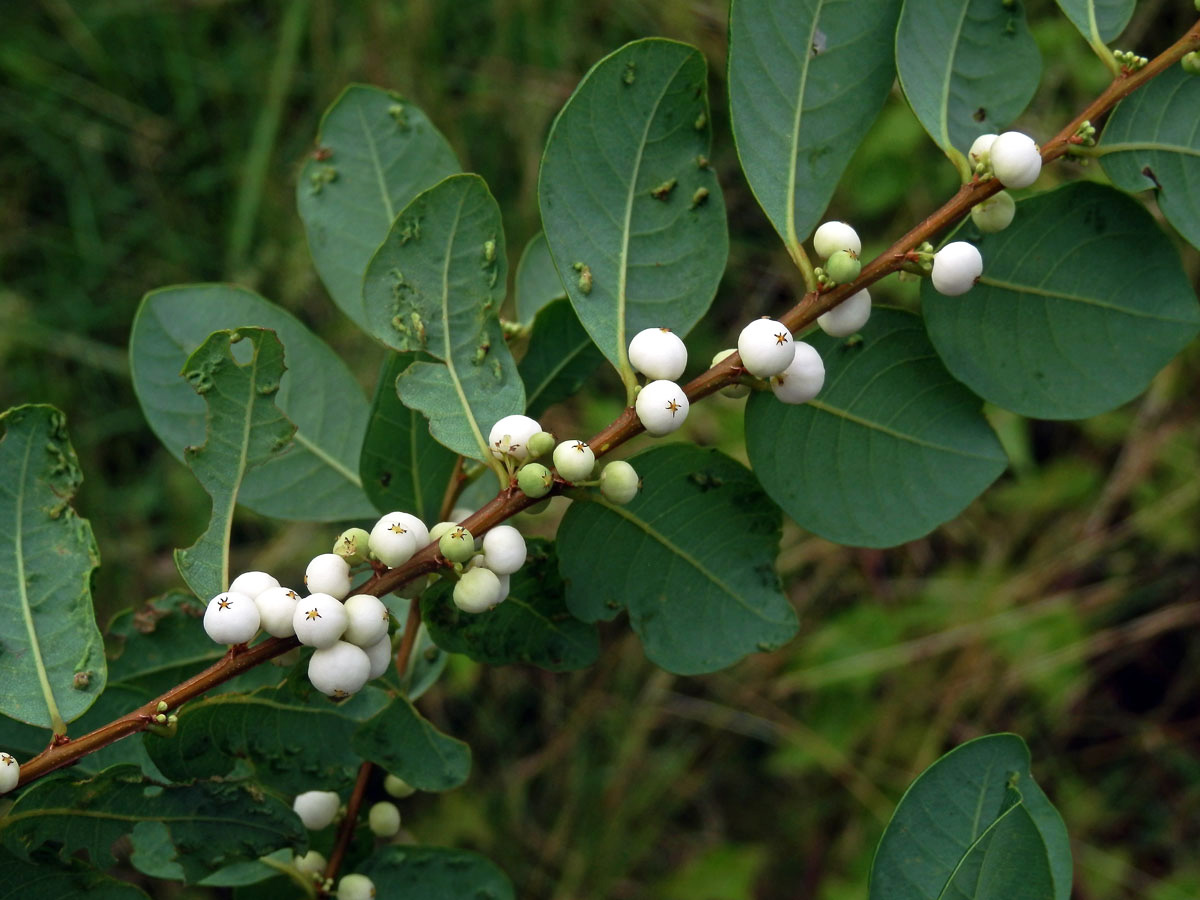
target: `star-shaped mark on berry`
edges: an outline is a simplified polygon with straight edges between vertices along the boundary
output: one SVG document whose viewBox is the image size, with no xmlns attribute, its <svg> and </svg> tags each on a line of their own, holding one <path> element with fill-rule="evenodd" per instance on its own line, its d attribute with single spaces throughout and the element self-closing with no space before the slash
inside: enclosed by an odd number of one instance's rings
<svg viewBox="0 0 1200 900">
<path fill-rule="evenodd" d="M 287 590 L 286 595 L 289 599 L 298 600 L 298 594 L 292 590 Z"/>
<path fill-rule="evenodd" d="M 309 609 L 305 614 L 306 620 L 311 621 L 318 619 L 322 617 L 319 612 L 317 608 Z"/>
<path fill-rule="evenodd" d="M 681 408 L 675 399 L 670 400 L 665 408 L 666 410 L 671 412 L 673 418 L 676 413 Z"/>
<path fill-rule="evenodd" d="M 2 763 L 6 766 L 11 766 L 17 763 L 14 757 L 7 753 L 0 753 L 0 763 Z"/>
<path fill-rule="evenodd" d="M 408 532 L 401 524 L 397 522 L 388 527 L 388 530 L 395 534 L 400 534 Z"/>
<path fill-rule="evenodd" d="M 788 339 L 786 332 L 773 334 L 776 340 L 776 345 L 782 345 L 786 343 Z"/>
<path fill-rule="evenodd" d="M 232 605 L 232 601 L 228 598 L 221 598 L 218 602 L 218 606 L 219 610 L 231 609 Z"/>
<path fill-rule="evenodd" d="M 580 453 L 584 452 L 588 449 L 588 445 L 584 442 L 578 441 L 574 444 L 573 449 Z"/>
<path fill-rule="evenodd" d="M 465 540 L 467 533 L 466 529 L 460 526 L 454 531 L 450 535 L 452 539 Z"/>
</svg>

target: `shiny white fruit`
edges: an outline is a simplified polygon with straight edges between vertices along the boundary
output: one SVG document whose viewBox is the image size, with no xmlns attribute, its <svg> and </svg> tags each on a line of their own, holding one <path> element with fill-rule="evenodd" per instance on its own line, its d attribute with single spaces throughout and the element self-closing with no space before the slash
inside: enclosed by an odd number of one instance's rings
<svg viewBox="0 0 1200 900">
<path fill-rule="evenodd" d="M 321 593 L 328 594 L 340 600 L 349 593 L 351 585 L 349 564 L 341 556 L 331 553 L 317 555 L 309 562 L 305 575 L 304 582 L 310 593 Z"/>
<path fill-rule="evenodd" d="M 628 360 L 635 370 L 652 380 L 664 379 L 674 381 L 683 374 L 687 363 L 687 351 L 684 342 L 668 328 L 648 328 L 637 333 L 630 342 L 628 349 Z"/>
<path fill-rule="evenodd" d="M 789 404 L 802 404 L 816 397 L 824 383 L 825 371 L 822 359 L 816 349 L 804 342 L 797 342 L 795 355 L 791 364 L 781 373 L 770 379 L 770 385 L 773 392 L 780 401 Z"/>
<path fill-rule="evenodd" d="M 419 545 L 410 522 L 406 521 L 401 513 L 394 512 L 381 517 L 372 528 L 368 541 L 368 547 L 375 557 L 388 567 L 396 567 L 408 561 L 423 544 Z M 428 531 L 423 536 L 428 544 Z"/>
<path fill-rule="evenodd" d="M 266 590 L 257 596 L 254 601 L 259 611 L 261 628 L 274 637 L 289 637 L 295 634 L 293 621 L 297 604 L 300 599 L 298 592 L 286 587 L 278 586 Z"/>
<path fill-rule="evenodd" d="M 255 599 L 263 592 L 271 588 L 279 587 L 280 583 L 277 579 L 267 573 L 259 571 L 250 571 L 237 576 L 230 585 L 228 590 L 231 592 L 240 593 Z"/>
<path fill-rule="evenodd" d="M 376 643 L 387 635 L 391 619 L 387 608 L 379 598 L 368 594 L 357 594 L 347 598 L 343 605 L 347 616 L 347 626 L 342 639 L 363 648 Z"/>
<path fill-rule="evenodd" d="M 1023 188 L 1032 185 L 1037 179 L 1040 173 L 1042 161 L 1039 149 L 1031 137 L 1019 132 L 1005 132 L 997 137 L 990 147 L 990 156 L 993 173 L 1002 184 L 1010 188 Z"/>
<path fill-rule="evenodd" d="M 386 635 L 377 642 L 362 648 L 367 655 L 370 665 L 368 680 L 374 679 L 383 675 L 391 666 L 393 657 L 390 637 Z"/>
<path fill-rule="evenodd" d="M 246 595 L 233 592 L 224 592 L 212 598 L 209 602 L 204 615 L 204 628 L 211 639 L 220 644 L 242 644 L 251 640 L 260 628 L 260 615 L 253 599 Z"/>
<path fill-rule="evenodd" d="M 871 312 L 871 300 L 868 290 L 864 288 L 844 300 L 837 306 L 819 317 L 817 321 L 820 328 L 827 334 L 834 337 L 847 337 L 859 331 L 869 319 Z M 799 352 L 799 345 L 797 345 L 797 355 Z"/>
<path fill-rule="evenodd" d="M 482 567 L 468 569 L 454 586 L 453 601 L 458 608 L 467 613 L 476 614 L 481 613 L 493 607 L 504 598 L 499 596 L 502 588 L 499 577 L 489 569 Z"/>
<path fill-rule="evenodd" d="M 509 415 L 496 422 L 492 427 L 489 434 L 489 444 L 494 455 L 500 458 L 507 456 L 519 462 L 528 459 L 528 440 L 543 429 L 536 420 L 524 415 Z"/>
<path fill-rule="evenodd" d="M 0 752 L 0 795 L 7 793 L 16 787 L 20 776 L 20 766 L 16 758 L 6 752 Z"/>
<path fill-rule="evenodd" d="M 818 255 L 823 259 L 830 257 L 833 253 L 839 250 L 845 250 L 857 256 L 861 253 L 861 242 L 854 228 L 844 222 L 836 221 L 830 221 L 823 224 L 817 228 L 813 235 L 813 246 Z"/>
<path fill-rule="evenodd" d="M 389 801 L 381 801 L 372 805 L 368 814 L 368 822 L 370 830 L 377 836 L 385 838 L 394 836 L 399 832 L 401 825 L 401 815 L 397 806 Z"/>
<path fill-rule="evenodd" d="M 957 241 L 945 245 L 934 256 L 931 277 L 932 282 L 937 292 L 950 296 L 957 296 L 965 293 L 972 288 L 982 273 L 982 258 L 977 248 L 968 242 Z"/>
<path fill-rule="evenodd" d="M 515 573 L 525 562 L 527 555 L 526 543 L 522 535 L 515 527 L 507 525 L 498 525 L 489 530 L 483 537 L 482 544 L 483 564 L 499 576 Z"/>
<path fill-rule="evenodd" d="M 577 482 L 589 478 L 595 465 L 595 454 L 585 442 L 578 440 L 569 440 L 560 443 L 554 450 L 552 459 L 555 467 L 562 478 L 569 482 Z"/>
<path fill-rule="evenodd" d="M 687 417 L 690 406 L 688 399 L 680 386 L 669 380 L 656 380 L 645 385 L 638 394 L 635 403 L 636 414 L 647 433 L 656 436 L 665 435 L 681 427 Z"/>
<path fill-rule="evenodd" d="M 990 150 L 998 135 L 990 133 L 981 135 L 975 139 L 969 150 L 968 155 L 972 167 L 982 164 L 985 165 L 990 161 Z"/>
<path fill-rule="evenodd" d="M 293 803 L 293 809 L 308 830 L 321 830 L 332 823 L 340 806 L 340 799 L 337 793 L 329 791 L 319 791 L 315 790 L 302 793 L 296 796 Z"/>
<path fill-rule="evenodd" d="M 602 495 L 611 502 L 619 504 L 625 504 L 631 501 L 637 494 L 641 486 L 640 479 L 632 465 L 622 460 L 616 460 L 605 465 L 600 477 L 600 486 Z"/>
<path fill-rule="evenodd" d="M 366 684 L 371 668 L 370 660 L 362 648 L 344 641 L 337 641 L 332 646 L 316 650 L 309 659 L 308 678 L 315 688 L 328 696 L 345 697 L 354 694 Z"/>
<path fill-rule="evenodd" d="M 762 318 L 751 321 L 744 327 L 738 338 L 738 349 L 743 365 L 749 373 L 759 378 L 768 378 L 783 371 L 793 359 L 795 350 L 792 334 L 782 323 L 768 318 Z"/>
<path fill-rule="evenodd" d="M 397 511 L 388 514 L 398 519 L 411 533 L 419 550 L 430 543 L 429 530 L 422 520 L 413 514 L 401 511 Z"/>
<path fill-rule="evenodd" d="M 348 619 L 344 606 L 337 598 L 327 594 L 317 593 L 301 599 L 298 603 L 293 618 L 293 625 L 296 636 L 303 644 L 319 648 L 329 647 L 339 640 L 346 630 Z"/>
<path fill-rule="evenodd" d="M 376 897 L 376 889 L 372 881 L 365 876 L 357 874 L 350 874 L 342 877 L 338 883 L 336 897 L 340 900 L 371 900 Z"/>
</svg>

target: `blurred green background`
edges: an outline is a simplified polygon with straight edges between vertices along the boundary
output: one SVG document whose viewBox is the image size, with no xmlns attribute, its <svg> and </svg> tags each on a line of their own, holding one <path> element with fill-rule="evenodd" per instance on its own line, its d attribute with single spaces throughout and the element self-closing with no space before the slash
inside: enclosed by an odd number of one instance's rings
<svg viewBox="0 0 1200 900">
<path fill-rule="evenodd" d="M 1031 743 L 1035 773 L 1063 813 L 1074 841 L 1078 900 L 1186 900 L 1200 896 L 1200 661 L 1200 348 L 1193 346 L 1128 407 L 1084 423 L 1032 423 L 991 410 L 1014 465 L 966 514 L 929 537 L 890 551 L 847 550 L 788 527 L 779 565 L 803 626 L 791 646 L 705 678 L 677 678 L 651 668 L 622 621 L 605 627 L 602 662 L 565 677 L 520 668 L 484 669 L 461 659 L 421 705 L 436 722 L 473 745 L 476 768 L 464 790 L 404 801 L 406 833 L 416 840 L 480 849 L 505 867 L 523 898 L 708 900 L 861 899 L 875 841 L 905 785 L 944 750 L 980 733 L 1012 729 Z M 538 230 L 536 182 L 541 146 L 552 118 L 589 65 L 627 40 L 657 34 L 696 43 L 708 57 L 717 142 L 713 152 L 730 211 L 731 263 L 712 313 L 690 341 L 694 363 L 729 343 L 739 321 L 791 305 L 802 283 L 738 171 L 724 106 L 726 4 L 717 2 L 512 0 L 296 1 L 41 0 L 6 5 L 0 68 L 0 407 L 40 400 L 64 409 L 87 479 L 77 505 L 93 523 L 105 562 L 95 581 L 100 619 L 178 584 L 170 550 L 190 544 L 208 519 L 208 497 L 145 427 L 130 386 L 124 343 L 141 294 L 168 283 L 227 279 L 258 289 L 327 337 L 370 388 L 382 355 L 328 301 L 310 263 L 292 192 L 324 107 L 353 79 L 397 89 L 429 112 L 470 170 L 483 174 L 499 199 L 514 254 Z M 882 248 L 952 192 L 956 177 L 895 94 L 851 166 L 830 213 L 855 222 L 869 254 Z M 1107 83 L 1104 70 L 1049 1 L 1034 0 L 1029 13 L 1046 60 L 1043 87 L 1021 126 L 1047 137 Z M 298 571 L 310 554 L 325 550 L 336 530 L 242 515 L 234 535 L 236 565 Z M 1151 56 L 1194 20 L 1191 0 L 1143 2 L 1120 44 Z M 742 456 L 738 405 L 716 401 L 695 408 L 687 437 Z M 599 374 L 593 389 L 550 417 L 555 425 L 586 430 L 607 422 L 621 402 L 612 377 Z M 890 279 L 874 291 L 877 301 L 913 305 L 915 286 Z M 1094 169 L 1059 163 L 1042 180 L 1103 176 Z M 157 896 L 216 896 L 159 884 Z M 1184 248 L 1185 263 L 1196 280 L 1200 254 Z"/>
</svg>

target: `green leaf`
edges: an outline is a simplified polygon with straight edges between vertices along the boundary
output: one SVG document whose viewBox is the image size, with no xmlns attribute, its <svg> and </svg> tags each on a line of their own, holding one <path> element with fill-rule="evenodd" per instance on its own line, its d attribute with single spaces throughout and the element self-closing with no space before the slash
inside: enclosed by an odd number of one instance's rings
<svg viewBox="0 0 1200 900">
<path fill-rule="evenodd" d="M 712 139 L 706 86 L 707 70 L 703 54 L 686 44 L 655 38 L 632 42 L 601 60 L 586 74 L 554 122 L 543 157 L 539 181 L 539 202 L 549 247 L 579 319 L 606 357 L 620 370 L 625 366 L 628 339 L 644 328 L 662 326 L 685 335 L 710 306 L 728 258 L 727 224 L 719 184 L 707 160 Z"/>
<path fill-rule="evenodd" d="M 1200 129 L 1196 125 L 1195 111 L 1200 108 L 1200 79 L 1175 66 L 1156 76 L 1120 103 L 1107 121 L 1100 144 L 1101 163 L 1105 172 L 1117 187 L 1132 193 L 1154 188 L 1157 204 L 1165 217 L 1189 243 L 1200 249 L 1200 191 L 1196 186 L 1200 181 Z"/>
<path fill-rule="evenodd" d="M 80 717 L 103 691 L 107 673 L 102 639 L 94 619 L 90 587 L 91 572 L 99 565 L 99 554 L 89 522 L 77 515 L 71 504 L 83 477 L 67 433 L 65 416 L 52 406 L 27 404 L 0 414 L 0 603 L 0 712 L 23 722 L 65 735 L 65 723 Z"/>
<path fill-rule="evenodd" d="M 509 596 L 503 603 L 485 614 L 465 614 L 455 606 L 451 597 L 453 584 L 448 580 L 442 581 L 421 596 L 422 616 L 438 646 L 450 652 L 464 654 L 480 662 L 496 665 L 527 663 L 552 671 L 564 671 L 586 667 L 595 661 L 599 652 L 599 642 L 594 627 L 578 620 L 567 610 L 553 542 L 529 538 L 527 562 L 511 579 Z"/>
<path fill-rule="evenodd" d="M 360 761 L 350 748 L 350 739 L 361 721 L 373 715 L 387 704 L 383 691 L 370 686 L 343 703 L 335 704 L 315 691 L 306 697 L 298 697 L 286 688 L 266 688 L 249 693 L 226 693 L 188 704 L 179 711 L 177 733 L 169 738 L 147 735 L 144 743 L 152 760 L 166 777 L 177 781 L 229 775 L 240 758 L 250 766 L 257 782 L 286 795 L 298 794 L 319 783 L 327 790 L 349 789 Z"/>
<path fill-rule="evenodd" d="M 136 315 L 130 340 L 130 359 L 135 391 L 147 421 L 168 450 L 181 461 L 185 447 L 201 443 L 205 436 L 205 404 L 178 374 L 190 354 L 215 331 L 241 326 L 257 326 L 274 330 L 286 349 L 288 369 L 283 376 L 275 402 L 298 428 L 290 450 L 250 473 L 239 495 L 239 502 L 264 515 L 310 521 L 333 521 L 369 517 L 376 512 L 363 492 L 357 470 L 359 452 L 368 417 L 367 401 L 351 372 L 332 350 L 290 314 L 249 290 L 229 285 L 212 284 L 169 287 L 147 293 Z"/>
<path fill-rule="evenodd" d="M 422 191 L 462 169 L 451 147 L 422 111 L 397 94 L 372 86 L 352 83 L 325 112 L 317 137 L 317 157 L 306 162 L 297 185 L 297 203 L 315 265 L 334 302 L 365 331 L 370 331 L 362 297 L 363 274 L 373 254 L 385 238 L 397 213 Z"/>
<path fill-rule="evenodd" d="M 1118 191 L 1093 183 L 1079 182 L 1020 201 L 1014 225 L 977 243 L 985 264 L 980 282 L 964 296 L 944 297 L 923 283 L 921 297 L 931 340 L 951 373 L 987 401 L 1030 417 L 1052 419 L 1083 418 L 1105 412 L 1135 397 L 1200 328 L 1200 308 L 1173 246 L 1139 203 Z"/>
<path fill-rule="evenodd" d="M 540 310 L 534 320 L 528 349 L 518 368 L 525 387 L 528 415 L 536 418 L 550 406 L 575 395 L 602 363 L 603 357 L 582 326 L 568 300 L 564 299 L 554 301 Z"/>
<path fill-rule="evenodd" d="M 284 370 L 283 348 L 274 333 L 258 328 L 243 328 L 215 332 L 189 357 L 181 373 L 207 404 L 208 432 L 204 446 L 185 448 L 185 461 L 213 500 L 209 526 L 192 547 L 174 551 L 175 563 L 192 592 L 204 600 L 226 589 L 229 584 L 229 534 L 240 487 L 245 473 L 278 455 L 291 442 L 296 428 L 273 402 Z M 244 339 L 253 347 L 249 359 L 243 365 L 235 358 L 233 347 Z"/>
<path fill-rule="evenodd" d="M 566 512 L 558 532 L 559 569 L 566 584 L 568 610 L 587 623 L 612 618 L 624 607 L 652 662 L 676 674 L 697 674 L 725 668 L 754 650 L 774 650 L 792 638 L 797 628 L 796 614 L 782 593 L 774 565 L 781 529 L 781 515 L 746 468 L 717 451 L 679 443 L 659 446 L 630 459 L 643 481 L 643 491 L 626 506 L 612 506 L 593 493 L 575 500 Z"/>
<path fill-rule="evenodd" d="M 821 354 L 826 370 L 825 386 L 816 399 L 804 405 L 785 405 L 766 392 L 754 395 L 745 407 L 746 445 L 752 468 L 769 495 L 801 526 L 835 542 L 856 546 L 887 547 L 920 537 L 957 515 L 1005 470 L 1007 462 L 1001 444 L 982 415 L 980 400 L 951 378 L 934 353 L 919 317 L 897 310 L 877 307 L 857 340 L 844 341 L 816 332 L 804 337 Z"/>
<path fill-rule="evenodd" d="M 89 900 L 149 900 L 148 896 L 135 886 L 108 876 L 78 861 L 71 861 L 69 868 L 55 869 L 43 863 L 33 863 L 0 850 L 0 867 L 5 875 L 0 886 L 0 900 L 56 900 L 85 897 Z"/>
<path fill-rule="evenodd" d="M 730 12 L 729 87 L 731 123 L 741 163 L 756 198 L 788 247 L 797 247 L 819 221 L 843 173 L 887 97 L 895 77 L 894 36 L 901 0 L 859 0 L 824 3 L 819 0 L 734 0 Z"/>
<path fill-rule="evenodd" d="M 900 82 L 913 111 L 934 141 L 948 153 L 953 147 L 965 155 L 976 136 L 1002 131 L 1026 108 L 1040 82 L 1041 56 L 1027 26 L 1023 3 L 1018 0 L 1011 7 L 993 0 L 905 0 L 896 32 L 896 60 Z"/>
<path fill-rule="evenodd" d="M 414 845 L 386 847 L 374 854 L 356 870 L 373 880 L 379 897 L 402 897 L 406 900 L 446 900 L 450 898 L 474 898 L 478 900 L 514 900 L 515 894 L 510 880 L 495 864 L 478 854 L 464 850 Z"/>
<path fill-rule="evenodd" d="M 1089 43 L 1096 47 L 1101 47 L 1115 40 L 1125 28 L 1131 18 L 1137 0 L 1056 0 L 1060 8 L 1075 27 Z"/>
<path fill-rule="evenodd" d="M 363 289 L 370 332 L 395 350 L 426 352 L 440 362 L 415 362 L 400 376 L 397 384 L 401 402 L 427 415 L 433 437 L 459 455 L 488 460 L 487 433 L 498 418 L 524 410 L 524 391 L 499 325 L 498 314 L 506 286 L 505 243 L 499 208 L 483 180 L 476 175 L 455 175 L 419 195 L 400 213 L 382 246 L 369 263 Z"/>
<path fill-rule="evenodd" d="M 410 512 L 425 521 L 435 521 L 447 486 L 455 468 L 456 456 L 431 437 L 428 423 L 420 413 L 403 405 L 396 392 L 396 379 L 420 354 L 392 352 L 384 362 L 373 402 L 360 457 L 359 470 L 365 492 L 380 512 L 399 510 Z"/>
<path fill-rule="evenodd" d="M 446 791 L 461 785 L 470 773 L 471 751 L 467 744 L 442 733 L 420 715 L 410 701 L 398 696 L 392 703 L 357 729 L 351 742 L 354 751 L 420 790 L 431 791 Z"/>
<path fill-rule="evenodd" d="M 541 309 L 556 299 L 565 298 L 567 294 L 551 256 L 544 232 L 538 232 L 526 245 L 518 264 L 515 276 L 515 311 L 517 320 L 522 323 L 530 323 Z"/>
<path fill-rule="evenodd" d="M 0 839 L 10 851 L 25 858 L 45 845 L 54 845 L 63 860 L 84 850 L 93 864 L 104 868 L 116 862 L 111 849 L 114 842 L 138 829 L 165 827 L 175 851 L 174 859 L 186 880 L 194 882 L 217 868 L 239 859 L 253 859 L 285 846 L 306 847 L 307 834 L 290 807 L 278 799 L 233 782 L 160 785 L 144 778 L 134 766 L 115 766 L 89 779 L 53 778 L 37 782 L 20 797 L 0 826 Z"/>
<path fill-rule="evenodd" d="M 422 623 L 418 631 L 418 635 L 406 669 L 405 676 L 400 683 L 401 692 L 411 701 L 415 702 L 437 681 L 444 669 L 449 658 L 448 654 L 434 643 L 427 627 Z M 396 633 L 403 634 L 403 625 Z M 398 612 L 392 613 L 399 618 Z"/>
<path fill-rule="evenodd" d="M 869 900 L 1068 900 L 1071 890 L 1072 865 L 1065 827 L 1031 775 L 1029 750 L 1018 735 L 996 734 L 974 739 L 949 752 L 922 773 L 905 792 L 877 847 L 870 878 Z"/>
</svg>

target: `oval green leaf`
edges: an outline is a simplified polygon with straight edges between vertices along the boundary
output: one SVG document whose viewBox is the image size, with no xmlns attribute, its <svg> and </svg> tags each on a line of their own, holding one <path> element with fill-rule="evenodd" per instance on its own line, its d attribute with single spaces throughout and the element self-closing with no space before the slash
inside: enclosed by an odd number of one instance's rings
<svg viewBox="0 0 1200 900">
<path fill-rule="evenodd" d="M 766 392 L 754 395 L 745 407 L 746 445 L 752 468 L 769 495 L 801 526 L 836 543 L 883 548 L 921 537 L 960 512 L 1004 471 L 1007 461 L 998 439 L 982 415 L 980 400 L 955 381 L 937 359 L 919 317 L 899 310 L 877 307 L 857 340 L 843 341 L 816 332 L 804 338 L 821 353 L 826 371 L 825 386 L 816 399 L 804 405 L 785 405 Z"/>
<path fill-rule="evenodd" d="M 422 191 L 462 169 L 451 147 L 422 111 L 395 93 L 367 85 L 350 84 L 325 112 L 317 137 L 317 150 L 303 168 L 297 186 L 297 203 L 314 263 L 334 302 L 359 326 L 369 331 L 362 300 L 362 281 L 368 262 L 387 234 L 397 213 Z"/>
<path fill-rule="evenodd" d="M 525 387 L 528 415 L 537 418 L 550 406 L 575 395 L 602 363 L 603 357 L 581 324 L 568 300 L 564 298 L 552 302 L 539 311 L 533 323 L 528 349 L 518 368 Z"/>
<path fill-rule="evenodd" d="M 499 208 L 483 180 L 478 175 L 453 175 L 418 196 L 397 217 L 388 236 L 368 265 L 363 291 L 370 333 L 399 351 L 424 351 L 439 362 L 416 362 L 400 375 L 396 386 L 402 403 L 427 415 L 433 437 L 457 454 L 478 459 L 488 459 L 487 435 L 493 423 L 504 416 L 524 411 L 524 390 L 499 325 L 498 310 L 504 298 L 507 270 L 504 237 Z"/>
<path fill-rule="evenodd" d="M 360 725 L 352 737 L 351 746 L 358 754 L 404 780 L 420 791 L 446 791 L 461 785 L 470 773 L 471 751 L 466 743 L 442 733 L 423 717 L 407 699 L 399 697 L 376 715 Z"/>
<path fill-rule="evenodd" d="M 527 244 L 521 256 L 515 275 L 515 309 L 517 320 L 526 324 L 530 323 L 541 309 L 556 299 L 565 298 L 567 294 L 551 256 L 544 232 L 538 232 Z"/>
<path fill-rule="evenodd" d="M 4 897 L 22 900 L 59 900 L 85 897 L 89 900 L 149 900 L 149 896 L 133 885 L 110 877 L 77 861 L 68 868 L 54 870 L 42 863 L 29 862 L 0 850 L 0 865 L 4 872 Z"/>
<path fill-rule="evenodd" d="M 685 44 L 656 38 L 632 42 L 601 60 L 586 74 L 554 122 L 544 151 L 539 180 L 539 202 L 550 251 L 579 319 L 604 354 L 618 369 L 624 368 L 629 338 L 644 328 L 662 326 L 685 335 L 711 305 L 728 257 L 728 235 L 721 190 L 708 161 L 712 137 L 706 87 L 707 67 L 701 52 Z"/>
<path fill-rule="evenodd" d="M 627 505 L 615 507 L 592 493 L 576 499 L 566 512 L 558 532 L 559 569 L 566 584 L 568 610 L 586 623 L 612 618 L 625 608 L 650 660 L 670 672 L 688 675 L 715 671 L 733 664 L 751 652 L 777 649 L 793 637 L 797 627 L 796 614 L 783 594 L 774 567 L 782 518 L 745 467 L 716 450 L 670 443 L 630 459 L 643 481 L 643 491 Z"/>
<path fill-rule="evenodd" d="M 366 398 L 351 372 L 333 351 L 288 312 L 245 288 L 219 284 L 172 286 L 147 293 L 137 311 L 130 339 L 130 362 L 135 392 L 148 423 L 167 449 L 181 461 L 185 447 L 201 444 L 205 438 L 205 403 L 179 374 L 187 358 L 215 331 L 243 326 L 255 326 L 274 330 L 285 348 L 287 364 L 275 401 L 297 428 L 293 445 L 286 453 L 250 473 L 239 495 L 239 502 L 261 514 L 288 519 L 331 521 L 370 517 L 375 510 L 363 492 L 358 473 L 358 456 L 369 413 Z"/>
<path fill-rule="evenodd" d="M 1104 171 L 1117 187 L 1132 193 L 1153 188 L 1158 205 L 1165 217 L 1189 243 L 1200 249 L 1200 145 L 1200 129 L 1196 124 L 1200 101 L 1200 79 L 1175 66 L 1154 78 L 1120 103 L 1106 124 L 1099 147 Z"/>
<path fill-rule="evenodd" d="M 407 511 L 428 522 L 436 521 L 444 493 L 455 466 L 456 456 L 431 437 L 428 423 L 421 414 L 401 403 L 396 390 L 397 377 L 420 355 L 409 353 L 391 353 L 384 362 L 377 386 L 360 455 L 359 470 L 365 492 L 380 512 L 399 510 Z"/>
<path fill-rule="evenodd" d="M 1075 27 L 1092 46 L 1100 48 L 1117 38 L 1128 23 L 1134 11 L 1136 0 L 1056 0 L 1060 8 Z"/>
<path fill-rule="evenodd" d="M 1142 205 L 1121 192 L 1093 183 L 1079 182 L 1020 201 L 1014 225 L 977 242 L 984 262 L 982 279 L 969 293 L 956 297 L 941 296 L 926 282 L 920 292 L 931 340 L 951 373 L 979 395 L 998 405 L 1030 417 L 1050 419 L 1078 419 L 1105 412 L 1137 396 L 1161 368 L 1194 337 L 1200 327 L 1200 308 L 1174 248 Z"/>
<path fill-rule="evenodd" d="M 1004 4 L 990 0 L 905 0 L 896 32 L 896 62 L 901 85 L 914 112 L 934 141 L 948 153 L 954 148 L 965 155 L 976 136 L 1002 131 L 1027 107 L 1039 84 L 1042 59 L 1028 28 L 1023 3 Z"/>
<path fill-rule="evenodd" d="M 65 735 L 65 724 L 84 714 L 105 688 L 106 663 L 102 639 L 95 622 L 90 589 L 91 572 L 99 565 L 99 552 L 88 520 L 80 518 L 70 504 L 83 478 L 67 432 L 65 415 L 48 405 L 25 405 L 0 414 L 0 649 L 0 713 L 31 725 Z"/>
<path fill-rule="evenodd" d="M 799 246 L 820 220 L 840 178 L 889 93 L 895 76 L 894 36 L 901 0 L 876 0 L 824 3 L 814 0 L 798 4 L 789 0 L 735 0 L 731 7 L 728 81 L 731 122 L 741 164 L 754 194 L 787 246 Z"/>
<path fill-rule="evenodd" d="M 406 900 L 446 900 L 450 898 L 472 898 L 476 900 L 514 900 L 515 894 L 509 878 L 488 859 L 471 851 L 428 846 L 409 845 L 386 847 L 374 854 L 356 870 L 374 881 L 378 897 L 402 897 Z"/>
<path fill-rule="evenodd" d="M 953 749 L 924 771 L 905 792 L 877 847 L 870 878 L 869 900 L 1067 900 L 1071 894 L 1072 866 L 1068 837 L 1061 818 L 1032 777 L 1028 747 L 1017 735 L 996 734 L 978 738 Z"/>
</svg>

